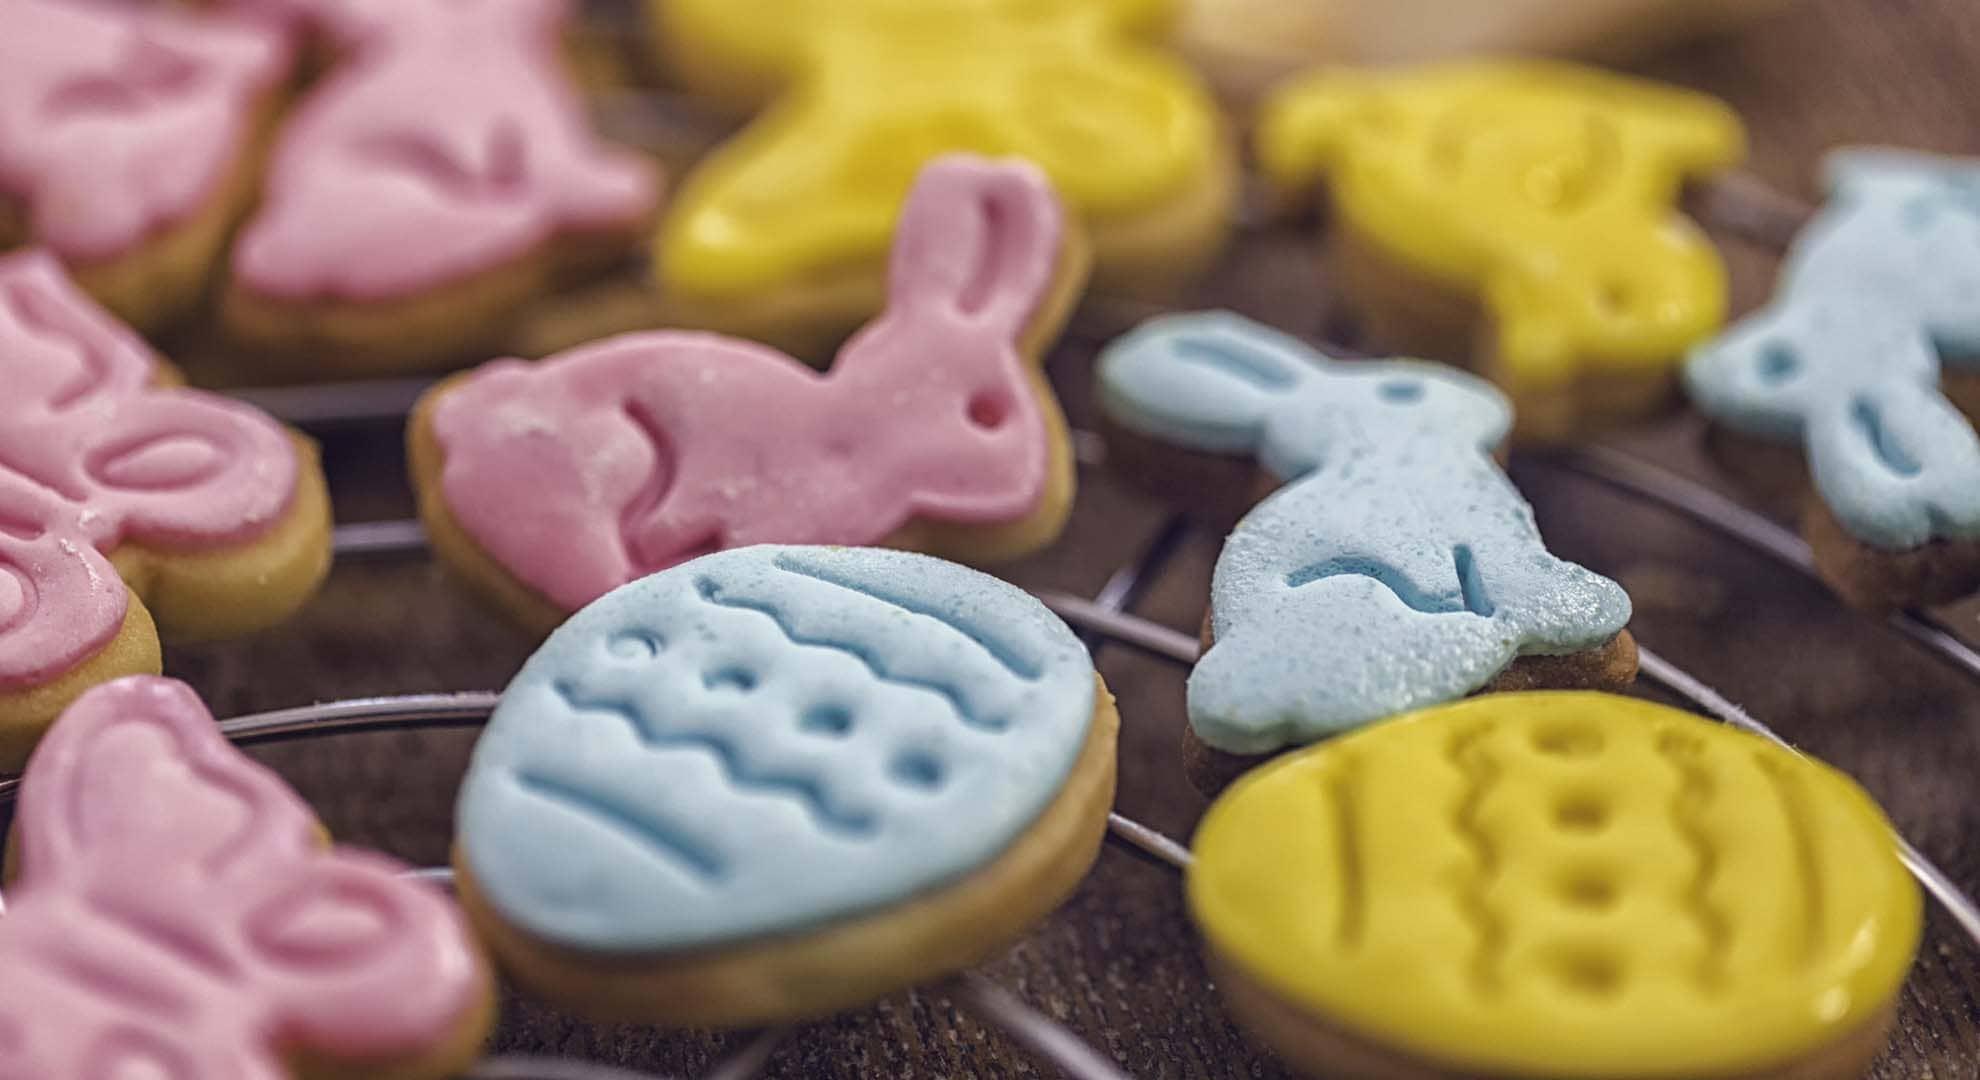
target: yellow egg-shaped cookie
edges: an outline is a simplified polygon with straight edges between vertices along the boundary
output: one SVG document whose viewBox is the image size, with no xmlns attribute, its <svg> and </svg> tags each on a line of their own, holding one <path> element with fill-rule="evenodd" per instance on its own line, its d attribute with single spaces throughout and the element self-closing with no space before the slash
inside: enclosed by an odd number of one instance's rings
<svg viewBox="0 0 1980 1080">
<path fill-rule="evenodd" d="M 1679 710 L 1614 695 L 1560 692 L 1494 695 L 1416 713 L 1276 761 L 1243 779 L 1212 807 L 1196 835 L 1187 895 L 1234 1011 L 1294 1063 L 1329 1075 L 1630 1080 L 1859 1077 L 1878 1049 L 1921 932 L 1921 896 L 1898 858 L 1893 831 L 1871 799 L 1843 774 L 1770 743 Z"/>
</svg>

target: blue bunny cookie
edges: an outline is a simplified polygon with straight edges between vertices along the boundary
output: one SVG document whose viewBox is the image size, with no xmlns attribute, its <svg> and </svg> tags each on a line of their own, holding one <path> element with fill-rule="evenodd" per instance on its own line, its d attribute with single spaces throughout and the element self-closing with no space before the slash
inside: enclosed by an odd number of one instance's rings
<svg viewBox="0 0 1980 1080">
<path fill-rule="evenodd" d="M 1506 398 L 1484 381 L 1440 365 L 1411 361 L 1337 362 L 1295 340 L 1226 312 L 1156 319 L 1109 347 L 1100 365 L 1101 404 L 1116 425 L 1187 453 L 1254 459 L 1282 487 L 1245 515 L 1225 544 L 1213 577 L 1203 656 L 1190 677 L 1186 761 L 1198 786 L 1214 791 L 1267 754 L 1317 741 L 1393 715 L 1484 690 L 1623 687 L 1635 678 L 1635 648 L 1625 629 L 1632 606 L 1619 585 L 1547 552 L 1529 508 L 1491 456 L 1513 420 Z"/>
<path fill-rule="evenodd" d="M 1685 375 L 1693 400 L 1717 425 L 1743 436 L 1801 447 L 1816 494 L 1803 519 L 1823 576 L 1847 601 L 1870 609 L 1951 600 L 1980 588 L 1980 438 L 1941 384 L 1943 377 L 1980 369 L 1980 163 L 1896 151 L 1854 150 L 1832 154 L 1827 164 L 1830 203 L 1800 235 L 1784 262 L 1774 301 L 1691 355 Z"/>
<path fill-rule="evenodd" d="M 460 797 L 455 861 L 464 904 L 507 968 L 535 993 L 596 1017 L 684 1026 L 742 1026 L 826 1014 L 983 961 L 1019 937 L 1069 895 L 1095 858 L 1112 801 L 1117 713 L 1082 644 L 1030 595 L 992 577 L 923 555 L 875 549 L 761 546 L 712 554 L 617 589 L 582 610 L 550 637 L 508 688 L 476 750 Z"/>
</svg>

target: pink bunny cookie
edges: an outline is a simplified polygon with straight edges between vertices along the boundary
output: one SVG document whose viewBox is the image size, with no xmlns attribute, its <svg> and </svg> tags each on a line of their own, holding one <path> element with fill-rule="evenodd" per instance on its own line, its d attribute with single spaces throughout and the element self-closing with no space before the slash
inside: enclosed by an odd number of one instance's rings
<svg viewBox="0 0 1980 1080">
<path fill-rule="evenodd" d="M 617 336 L 532 365 L 512 360 L 494 362 L 431 391 L 416 412 L 411 447 L 424 520 L 441 553 L 522 622 L 541 630 L 621 584 L 708 552 L 764 542 L 896 546 L 978 561 L 1015 557 L 1051 542 L 1065 522 L 1074 484 L 1063 416 L 1038 366 L 1085 278 L 1085 249 L 1042 173 L 1028 165 L 949 156 L 925 168 L 909 197 L 896 238 L 887 309 L 849 342 L 826 375 L 761 345 L 702 333 L 667 331 Z"/>
<path fill-rule="evenodd" d="M 262 136 L 282 101 L 292 53 L 285 35 L 262 22 L 145 9 L 93 0 L 0 0 L 0 240 L 0 248 L 31 240 L 61 256 L 88 292 L 135 325 L 150 328 L 187 309 L 203 291 L 237 219 L 254 195 Z"/>
<path fill-rule="evenodd" d="M 233 749 L 189 687 L 142 675 L 99 686 L 75 703 L 49 733 L 26 775 L 7 866 L 13 870 L 0 935 L 0 1079 L 31 1080 L 268 1080 L 358 1075 L 413 1080 L 451 1076 L 475 1056 L 492 1020 L 492 982 L 461 918 L 432 887 L 402 879 L 389 858 L 324 845 L 321 824 L 279 778 Z"/>
<path fill-rule="evenodd" d="M 448 3 L 384 4 L 374 0 L 262 0 L 261 4 L 313 28 L 347 55 L 306 98 L 286 125 L 270 165 L 262 203 L 237 244 L 222 314 L 231 333 L 244 345 L 292 356 L 312 350 L 351 371 L 430 366 L 491 340 L 518 306 L 566 272 L 599 264 L 629 250 L 657 207 L 659 182 L 653 166 L 629 152 L 597 141 L 559 54 L 559 30 L 571 14 L 568 0 L 454 0 Z"/>
<path fill-rule="evenodd" d="M 287 617 L 312 593 L 328 568 L 328 506 L 313 447 L 248 407 L 170 385 L 177 379 L 142 341 L 79 293 L 45 252 L 0 257 L 0 482 L 0 772 L 17 771 L 41 731 L 81 691 L 110 677 L 159 669 L 156 618 L 167 638 L 198 639 L 249 633 Z"/>
</svg>

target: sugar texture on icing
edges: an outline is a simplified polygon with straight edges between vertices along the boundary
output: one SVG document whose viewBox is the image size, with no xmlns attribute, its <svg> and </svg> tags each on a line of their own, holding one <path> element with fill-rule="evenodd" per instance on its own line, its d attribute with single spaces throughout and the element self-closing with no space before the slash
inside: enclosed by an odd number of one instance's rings
<svg viewBox="0 0 1980 1080">
<path fill-rule="evenodd" d="M 459 844 L 478 889 L 507 920 L 547 942 L 592 952 L 653 954 L 800 930 L 888 906 L 959 878 L 997 856 L 1041 814 L 1065 781 L 1086 739 L 1096 694 L 1090 657 L 1069 630 L 1035 599 L 1001 580 L 930 557 L 881 549 L 761 546 L 711 555 L 622 587 L 576 615 L 530 660 L 507 690 L 474 754 L 458 807 Z"/>
<path fill-rule="evenodd" d="M 510 360 L 486 366 L 442 397 L 432 427 L 445 458 L 440 484 L 448 509 L 472 538 L 510 573 L 563 608 L 575 610 L 620 584 L 708 551 L 763 542 L 872 544 L 916 518 L 968 524 L 1002 524 L 1025 518 L 1043 497 L 1051 470 L 1051 432 L 1019 342 L 1050 292 L 1063 240 L 1062 211 L 1043 176 L 1025 165 L 948 157 L 928 167 L 914 194 L 898 237 L 887 311 L 847 344 L 827 375 L 756 344 L 689 332 L 638 333 L 599 342 L 533 365 Z"/>
<path fill-rule="evenodd" d="M 661 17 L 704 67 L 775 66 L 786 92 L 741 135 L 710 154 L 686 180 L 662 223 L 656 262 L 663 284 L 691 295 L 732 298 L 830 277 L 848 266 L 870 265 L 885 252 L 900 208 L 922 166 L 942 153 L 1020 156 L 1042 167 L 1073 210 L 1091 222 L 1137 221 L 1214 182 L 1221 163 L 1220 122 L 1214 101 L 1185 65 L 1133 39 L 1158 19 L 1143 0 L 1063 0 L 1048 4 L 863 4 L 855 15 L 839 0 L 781 2 L 775 14 L 723 0 L 662 4 Z"/>
<path fill-rule="evenodd" d="M 0 936 L 0 1075 L 88 1080 L 287 1077 L 293 1055 L 361 1061 L 411 1057 L 440 1045 L 478 1009 L 488 979 L 464 926 L 448 902 L 429 886 L 400 879 L 397 863 L 368 853 L 323 847 L 319 826 L 304 803 L 274 775 L 230 746 L 192 690 L 171 680 L 134 676 L 90 690 L 59 719 L 32 757 L 21 791 L 18 831 L 20 877 L 9 885 Z"/>
<path fill-rule="evenodd" d="M 1491 457 L 1512 421 L 1505 397 L 1477 378 L 1421 362 L 1338 362 L 1237 315 L 1216 313 L 1156 319 L 1108 348 L 1100 371 L 1102 404 L 1123 426 L 1194 450 L 1255 456 L 1286 485 L 1250 512 L 1228 539 L 1214 571 L 1211 600 L 1212 644 L 1188 682 L 1190 724 L 1206 744 L 1235 753 L 1259 753 L 1315 740 L 1408 710 L 1454 699 L 1479 688 L 1520 655 L 1573 653 L 1602 644 L 1624 628 L 1632 611 L 1628 597 L 1616 583 L 1548 553 L 1528 506 Z"/>
<path fill-rule="evenodd" d="M 1259 122 L 1258 147 L 1263 168 L 1282 188 L 1303 190 L 1324 178 L 1341 221 L 1417 276 L 1474 294 L 1493 316 L 1490 355 L 1514 390 L 1555 386 L 1583 377 L 1669 371 L 1687 348 L 1720 326 L 1726 303 L 1726 270 L 1707 236 L 1675 209 L 1685 178 L 1730 167 L 1744 151 L 1739 118 L 1723 103 L 1693 92 L 1558 63 L 1513 60 L 1458 63 L 1402 72 L 1331 69 L 1296 80 L 1273 97 Z"/>
<path fill-rule="evenodd" d="M 1967 420 L 1939 389 L 1942 365 L 1980 366 L 1980 163 L 1911 153 L 1855 149 L 1829 158 L 1830 203 L 1800 235 L 1785 262 L 1773 303 L 1693 353 L 1686 373 L 1693 400 L 1715 420 L 1750 435 L 1803 443 L 1817 490 L 1849 534 L 1880 549 L 1907 549 L 1935 540 L 1980 537 L 1980 440 Z"/>
<path fill-rule="evenodd" d="M 370 0 L 269 0 L 324 31 L 350 53 L 305 99 L 288 120 L 273 156 L 260 209 L 246 227 L 233 257 L 241 284 L 258 294 L 292 300 L 388 300 L 462 281 L 530 255 L 561 235 L 629 228 L 646 219 L 659 200 L 657 170 L 633 152 L 607 145 L 592 135 L 583 103 L 561 64 L 559 29 L 570 13 L 568 0 L 453 0 L 449 3 L 379 4 Z"/>
<path fill-rule="evenodd" d="M 159 550 L 196 551 L 244 541 L 270 529 L 291 506 L 299 471 L 294 447 L 280 425 L 246 406 L 192 390 L 153 388 L 158 363 L 148 346 L 77 290 L 47 253 L 32 252 L 0 258 L 0 454 L 0 690 L 43 682 L 74 667 L 114 637 L 126 612 L 126 589 L 105 557 L 126 542 Z"/>
<path fill-rule="evenodd" d="M 54 0 L 0 0 L 0 146 L 0 198 L 18 204 L 33 239 L 72 261 L 99 261 L 121 256 L 164 230 L 199 215 L 241 156 L 251 152 L 258 112 L 288 73 L 292 55 L 285 36 L 261 23 L 125 5 Z"/>
</svg>

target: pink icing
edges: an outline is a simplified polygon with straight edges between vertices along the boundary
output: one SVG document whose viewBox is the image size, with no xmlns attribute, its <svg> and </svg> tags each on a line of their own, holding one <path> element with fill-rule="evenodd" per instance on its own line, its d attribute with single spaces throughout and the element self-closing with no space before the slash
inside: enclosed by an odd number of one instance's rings
<svg viewBox="0 0 1980 1080">
<path fill-rule="evenodd" d="M 266 182 L 264 201 L 234 253 L 238 281 L 253 293 L 287 299 L 383 300 L 444 285 L 525 257 L 562 234 L 633 228 L 653 210 L 658 198 L 658 177 L 649 162 L 593 138 L 582 103 L 561 66 L 558 29 L 570 12 L 567 0 L 461 0 L 385 4 L 375 0 L 261 0 L 319 27 L 351 53 L 300 106 L 283 132 Z"/>
<path fill-rule="evenodd" d="M 201 550 L 250 540 L 276 523 L 292 504 L 299 468 L 294 448 L 282 427 L 252 409 L 192 390 L 151 388 L 158 362 L 145 344 L 76 289 L 49 254 L 33 252 L 0 258 L 0 436 L 0 574 L 13 583 L 0 585 L 0 689 L 40 683 L 73 667 L 113 638 L 124 618 L 127 592 L 104 555 L 126 542 L 173 550 Z"/>
<path fill-rule="evenodd" d="M 314 815 L 279 778 L 233 749 L 191 689 L 165 678 L 131 677 L 86 693 L 58 720 L 29 763 L 18 814 L 22 875 L 9 891 L 0 939 L 0 1077 L 84 1080 L 275 1080 L 291 1076 L 282 1054 L 295 1050 L 349 1061 L 403 1058 L 433 1047 L 459 1029 L 484 993 L 485 975 L 465 928 L 446 900 L 428 886 L 398 878 L 398 864 L 373 854 L 321 847 Z"/>
<path fill-rule="evenodd" d="M 826 376 L 757 344 L 688 332 L 635 333 L 580 348 L 535 365 L 509 360 L 486 365 L 440 401 L 432 423 L 445 460 L 440 487 L 450 512 L 476 541 L 516 577 L 571 611 L 621 584 L 708 551 L 763 542 L 871 544 L 916 518 L 965 524 L 1014 522 L 1036 507 L 1049 477 L 1048 431 L 1017 343 L 1051 288 L 1063 235 L 1063 211 L 1044 177 L 1030 166 L 948 157 L 925 169 L 910 196 L 897 234 L 887 310 L 847 344 Z"/>
<path fill-rule="evenodd" d="M 22 205 L 36 241 L 75 261 L 107 260 L 125 253 L 157 232 L 198 215 L 249 143 L 260 103 L 284 79 L 292 59 L 285 35 L 264 24 L 69 0 L 0 0 L 0 160 L 0 195 Z"/>
</svg>

